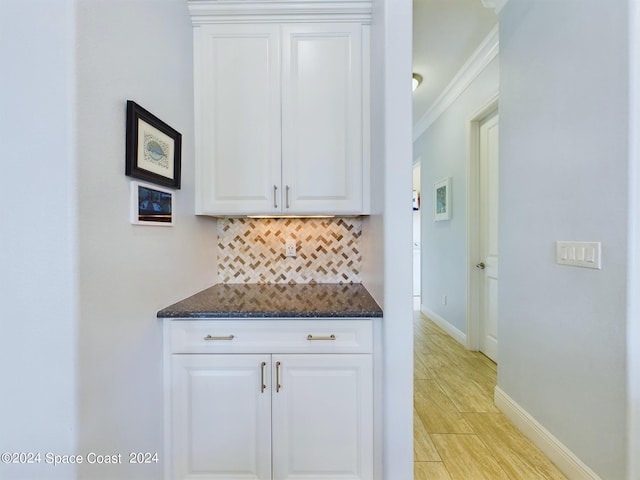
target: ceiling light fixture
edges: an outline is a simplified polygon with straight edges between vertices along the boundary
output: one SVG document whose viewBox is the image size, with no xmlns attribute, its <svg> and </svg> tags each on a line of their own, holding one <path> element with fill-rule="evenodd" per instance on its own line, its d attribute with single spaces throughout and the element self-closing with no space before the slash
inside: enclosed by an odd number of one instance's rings
<svg viewBox="0 0 640 480">
<path fill-rule="evenodd" d="M 412 91 L 415 91 L 417 88 L 422 82 L 422 76 L 416 73 L 413 73 L 412 78 Z"/>
</svg>

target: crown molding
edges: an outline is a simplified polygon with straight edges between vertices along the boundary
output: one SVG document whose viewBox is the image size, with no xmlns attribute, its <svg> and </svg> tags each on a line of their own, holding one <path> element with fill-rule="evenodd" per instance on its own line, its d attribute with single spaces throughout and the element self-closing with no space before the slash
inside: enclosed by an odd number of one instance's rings
<svg viewBox="0 0 640 480">
<path fill-rule="evenodd" d="M 370 23 L 372 14 L 372 0 L 229 0 L 188 0 L 188 6 L 193 26 L 211 23 L 233 23 L 237 22 L 250 23 L 256 22 L 263 23 L 290 21 L 317 21 L 350 22 Z"/>
<path fill-rule="evenodd" d="M 486 67 L 499 53 L 499 45 L 498 26 L 496 25 L 485 38 L 476 50 L 469 58 L 438 97 L 433 104 L 413 127 L 413 141 L 416 141 L 435 121 L 466 89 Z"/>
</svg>

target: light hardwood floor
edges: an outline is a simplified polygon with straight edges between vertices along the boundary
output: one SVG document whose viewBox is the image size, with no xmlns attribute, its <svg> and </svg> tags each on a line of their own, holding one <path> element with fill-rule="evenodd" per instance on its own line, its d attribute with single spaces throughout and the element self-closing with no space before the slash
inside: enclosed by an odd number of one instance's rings
<svg viewBox="0 0 640 480">
<path fill-rule="evenodd" d="M 494 480 L 567 479 L 541 451 L 519 432 L 495 406 L 493 400 L 497 371 L 496 364 L 479 352 L 469 352 L 430 320 L 416 311 L 414 318 L 414 462 L 415 480 Z"/>
</svg>

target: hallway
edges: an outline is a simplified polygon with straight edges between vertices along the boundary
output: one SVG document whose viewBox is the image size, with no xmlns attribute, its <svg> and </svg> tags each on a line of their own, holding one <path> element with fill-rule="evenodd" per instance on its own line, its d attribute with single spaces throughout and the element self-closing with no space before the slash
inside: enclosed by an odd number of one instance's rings
<svg viewBox="0 0 640 480">
<path fill-rule="evenodd" d="M 416 311 L 414 317 L 414 466 L 415 480 L 512 480 L 543 479 L 558 480 L 566 478 L 537 447 L 524 437 L 494 405 L 493 393 L 496 382 L 496 364 L 480 353 L 468 351 L 430 320 Z"/>
</svg>

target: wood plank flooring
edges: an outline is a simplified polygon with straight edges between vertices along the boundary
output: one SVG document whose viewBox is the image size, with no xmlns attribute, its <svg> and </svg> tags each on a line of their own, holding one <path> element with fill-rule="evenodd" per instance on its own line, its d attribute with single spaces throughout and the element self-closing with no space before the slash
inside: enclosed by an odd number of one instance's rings
<svg viewBox="0 0 640 480">
<path fill-rule="evenodd" d="M 468 351 L 425 316 L 416 311 L 414 318 L 414 480 L 527 480 L 531 479 L 566 480 L 566 478 L 544 454 L 511 424 L 509 420 L 494 406 L 493 398 L 497 372 L 496 364 L 480 353 Z"/>
</svg>

